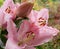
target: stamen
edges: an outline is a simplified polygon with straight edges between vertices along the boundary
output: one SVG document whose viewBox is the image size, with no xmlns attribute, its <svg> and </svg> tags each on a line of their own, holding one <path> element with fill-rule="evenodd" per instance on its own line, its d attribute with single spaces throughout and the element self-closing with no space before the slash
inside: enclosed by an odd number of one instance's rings
<svg viewBox="0 0 60 49">
<path fill-rule="evenodd" d="M 46 20 L 45 19 L 41 17 L 41 18 L 38 19 L 38 22 L 40 26 L 44 26 L 46 24 Z"/>
<path fill-rule="evenodd" d="M 10 13 L 11 12 L 10 5 L 5 11 L 6 13 Z"/>
<path fill-rule="evenodd" d="M 24 40 L 25 43 L 28 42 L 35 37 L 35 34 L 34 33 L 30 35 Z"/>
<path fill-rule="evenodd" d="M 26 34 L 26 38 L 25 38 L 17 44 L 19 45 L 19 46 L 24 43 L 27 43 L 35 37 L 35 34 L 32 32 L 27 32 Z"/>
</svg>

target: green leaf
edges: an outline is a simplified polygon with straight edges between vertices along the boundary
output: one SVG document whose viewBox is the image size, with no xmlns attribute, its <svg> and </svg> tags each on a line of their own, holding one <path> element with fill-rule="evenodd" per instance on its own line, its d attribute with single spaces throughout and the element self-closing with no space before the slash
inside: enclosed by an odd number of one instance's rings
<svg viewBox="0 0 60 49">
<path fill-rule="evenodd" d="M 0 0 L 0 7 L 2 5 L 4 0 Z"/>
<path fill-rule="evenodd" d="M 19 27 L 22 22 L 22 20 L 29 20 L 27 19 L 29 18 L 25 17 L 14 21 L 18 28 L 19 28 Z M 17 16 L 16 15 L 17 18 L 16 19 L 19 17 Z"/>
<path fill-rule="evenodd" d="M 3 49 L 1 46 L 0 49 Z"/>
<path fill-rule="evenodd" d="M 19 28 L 20 25 L 23 19 L 18 19 L 20 20 L 15 20 L 15 23 L 18 28 Z"/>
<path fill-rule="evenodd" d="M 8 39 L 4 36 L 7 35 L 7 30 L 2 30 L 0 36 L 0 38 L 4 45 L 5 45 L 5 44 L 7 40 Z"/>
<path fill-rule="evenodd" d="M 42 46 L 36 46 L 36 49 L 43 49 Z"/>
<path fill-rule="evenodd" d="M 1 40 L 0 38 L 0 47 L 3 48 L 4 46 L 2 41 Z"/>
</svg>

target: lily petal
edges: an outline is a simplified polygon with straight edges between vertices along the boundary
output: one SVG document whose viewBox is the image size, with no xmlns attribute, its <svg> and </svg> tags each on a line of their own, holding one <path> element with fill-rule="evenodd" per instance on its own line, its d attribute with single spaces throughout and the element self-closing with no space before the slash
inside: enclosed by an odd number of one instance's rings
<svg viewBox="0 0 60 49">
<path fill-rule="evenodd" d="M 8 39 L 6 45 L 5 49 L 36 49 L 33 47 L 29 47 L 27 46 L 24 48 L 19 47 L 15 42 L 14 44 L 14 41 L 10 39 Z"/>
<path fill-rule="evenodd" d="M 53 38 L 53 36 L 58 35 L 56 34 L 60 31 L 56 29 L 51 27 L 46 26 L 44 27 L 43 27 L 38 30 L 37 29 L 34 31 L 35 35 L 35 38 L 28 42 L 27 45 L 30 46 L 35 46 L 43 44 L 47 42 Z"/>
<path fill-rule="evenodd" d="M 18 31 L 18 36 L 22 36 L 22 35 L 26 34 L 26 32 L 30 31 L 30 23 L 26 20 L 24 20 L 20 26 L 19 30 Z"/>
<path fill-rule="evenodd" d="M 7 21 L 7 27 L 8 35 L 9 39 L 11 36 L 13 39 L 13 37 L 17 32 L 16 26 L 12 20 L 8 20 L 10 21 Z"/>
<path fill-rule="evenodd" d="M 34 10 L 32 10 L 30 14 L 28 15 L 30 16 L 27 16 L 32 23 L 36 22 L 37 14 L 38 16 L 38 11 Z"/>
<path fill-rule="evenodd" d="M 2 11 L 0 11 L 0 27 L 2 27 L 4 21 L 4 13 Z M 0 9 L 1 10 L 1 9 Z M 3 21 L 3 22 L 2 21 Z"/>
<path fill-rule="evenodd" d="M 14 40 L 8 39 L 6 45 L 5 49 L 23 49 L 17 45 Z"/>
<path fill-rule="evenodd" d="M 48 9 L 44 8 L 40 10 L 38 14 L 37 19 L 39 19 L 41 17 L 45 19 L 46 20 L 46 24 L 48 24 L 49 14 L 49 13 Z"/>
</svg>

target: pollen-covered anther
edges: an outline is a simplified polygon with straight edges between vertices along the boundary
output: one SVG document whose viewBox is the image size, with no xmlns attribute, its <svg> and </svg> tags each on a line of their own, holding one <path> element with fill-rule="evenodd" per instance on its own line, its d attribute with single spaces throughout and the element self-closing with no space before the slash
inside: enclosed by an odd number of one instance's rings
<svg viewBox="0 0 60 49">
<path fill-rule="evenodd" d="M 42 21 L 38 24 L 41 26 L 42 25 L 43 27 L 46 23 L 46 21 Z"/>
<path fill-rule="evenodd" d="M 25 43 L 29 42 L 31 40 L 35 37 L 35 34 L 32 32 L 27 32 L 27 36 L 24 40 Z"/>
<path fill-rule="evenodd" d="M 24 41 L 26 43 L 33 39 L 35 36 L 36 35 L 32 32 L 28 32 L 30 33 L 27 33 L 27 36 Z"/>
<path fill-rule="evenodd" d="M 6 13 L 10 13 L 11 12 L 10 5 L 5 11 Z"/>
<path fill-rule="evenodd" d="M 42 18 L 39 18 L 38 22 L 40 26 L 44 26 L 46 24 L 46 20 Z"/>
</svg>

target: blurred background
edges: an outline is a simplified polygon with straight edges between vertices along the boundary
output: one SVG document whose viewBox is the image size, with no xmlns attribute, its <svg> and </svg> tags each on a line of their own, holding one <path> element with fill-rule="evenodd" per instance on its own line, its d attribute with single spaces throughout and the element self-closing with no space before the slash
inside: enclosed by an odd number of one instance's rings
<svg viewBox="0 0 60 49">
<path fill-rule="evenodd" d="M 49 18 L 50 16 L 49 20 L 49 24 L 47 25 L 54 27 L 55 27 L 60 30 L 60 0 L 34 0 L 34 5 L 33 9 L 35 10 L 39 10 L 43 8 L 48 8 L 49 10 Z M 60 49 L 60 33 L 58 33 L 58 35 L 54 37 L 54 39 L 49 42 L 37 47 L 37 49 Z M 19 3 L 25 0 L 14 0 L 15 4 L 17 2 L 19 2 Z M 0 6 L 3 4 L 4 0 L 0 0 Z M 0 44 L 1 46 L 1 41 Z M 30 0 L 28 0 L 28 1 L 29 1 Z M 32 1 L 33 0 L 31 0 L 31 1 Z"/>
</svg>

